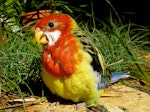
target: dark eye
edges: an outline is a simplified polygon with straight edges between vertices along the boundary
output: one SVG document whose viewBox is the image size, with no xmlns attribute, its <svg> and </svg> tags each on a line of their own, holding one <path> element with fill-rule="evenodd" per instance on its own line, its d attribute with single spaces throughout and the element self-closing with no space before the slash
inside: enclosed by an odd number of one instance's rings
<svg viewBox="0 0 150 112">
<path fill-rule="evenodd" d="M 54 22 L 49 22 L 48 24 L 49 28 L 53 28 L 54 26 Z"/>
</svg>

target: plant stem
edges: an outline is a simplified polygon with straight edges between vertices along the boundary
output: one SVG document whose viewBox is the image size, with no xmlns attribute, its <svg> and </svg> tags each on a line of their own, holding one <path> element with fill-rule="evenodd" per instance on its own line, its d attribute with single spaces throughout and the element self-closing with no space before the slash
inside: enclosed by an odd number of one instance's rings
<svg viewBox="0 0 150 112">
<path fill-rule="evenodd" d="M 2 28 L 1 17 L 0 19 L 0 50 L 2 46 Z"/>
<path fill-rule="evenodd" d="M 112 8 L 118 19 L 120 24 L 122 25 L 122 23 L 121 19 L 119 15 L 112 4 L 109 0 L 106 0 L 106 1 L 110 6 Z"/>
<path fill-rule="evenodd" d="M 93 25 L 94 30 L 96 28 L 94 15 L 93 4 L 92 0 L 90 0 L 91 2 L 91 9 L 92 13 L 91 11 L 92 15 Z"/>
</svg>

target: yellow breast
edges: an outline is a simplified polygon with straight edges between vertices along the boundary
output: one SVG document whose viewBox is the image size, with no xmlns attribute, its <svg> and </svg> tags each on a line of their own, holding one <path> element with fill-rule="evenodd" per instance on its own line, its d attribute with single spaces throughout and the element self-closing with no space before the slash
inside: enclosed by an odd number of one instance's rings
<svg viewBox="0 0 150 112">
<path fill-rule="evenodd" d="M 82 102 L 93 103 L 98 97 L 99 99 L 100 94 L 101 94 L 100 90 L 97 89 L 97 84 L 99 80 L 98 79 L 95 75 L 94 77 L 94 73 L 93 69 L 90 64 L 92 60 L 91 56 L 87 53 L 82 50 L 79 50 L 77 54 L 80 53 L 83 55 L 83 61 L 76 64 L 76 68 L 77 68 L 75 72 L 69 77 L 63 76 L 65 77 L 59 77 L 59 78 L 52 75 L 47 72 L 43 66 L 43 73 L 42 77 L 44 82 L 46 85 L 50 90 L 53 94 L 56 94 L 61 97 L 65 99 L 71 100 L 75 102 Z"/>
</svg>

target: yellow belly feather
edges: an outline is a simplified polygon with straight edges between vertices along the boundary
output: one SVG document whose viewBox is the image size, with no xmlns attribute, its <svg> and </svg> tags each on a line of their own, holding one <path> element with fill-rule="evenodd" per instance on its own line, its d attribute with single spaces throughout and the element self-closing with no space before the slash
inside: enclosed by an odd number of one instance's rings
<svg viewBox="0 0 150 112">
<path fill-rule="evenodd" d="M 43 66 L 43 72 L 42 76 L 43 80 L 46 85 L 50 90 L 53 94 L 56 94 L 61 97 L 65 99 L 71 100 L 75 102 L 83 102 L 83 101 L 87 103 L 92 103 L 100 96 L 101 92 L 99 89 L 98 91 L 96 86 L 98 82 L 98 79 L 93 74 L 93 70 L 90 64 L 92 60 L 91 56 L 87 53 L 81 50 L 79 50 L 78 53 L 82 53 L 83 57 L 83 60 L 77 64 L 76 65 L 76 72 L 72 74 L 69 78 L 64 76 L 65 77 L 57 78 L 59 77 L 55 77 L 47 72 Z"/>
</svg>

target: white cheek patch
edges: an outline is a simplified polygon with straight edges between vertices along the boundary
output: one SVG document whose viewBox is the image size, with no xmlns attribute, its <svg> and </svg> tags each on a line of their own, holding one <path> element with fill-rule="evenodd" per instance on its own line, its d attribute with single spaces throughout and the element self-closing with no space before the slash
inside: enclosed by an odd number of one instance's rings
<svg viewBox="0 0 150 112">
<path fill-rule="evenodd" d="M 56 30 L 52 32 L 44 32 L 44 33 L 46 36 L 48 40 L 48 45 L 51 46 L 55 44 L 60 37 L 61 33 L 61 31 L 60 30 Z"/>
</svg>

